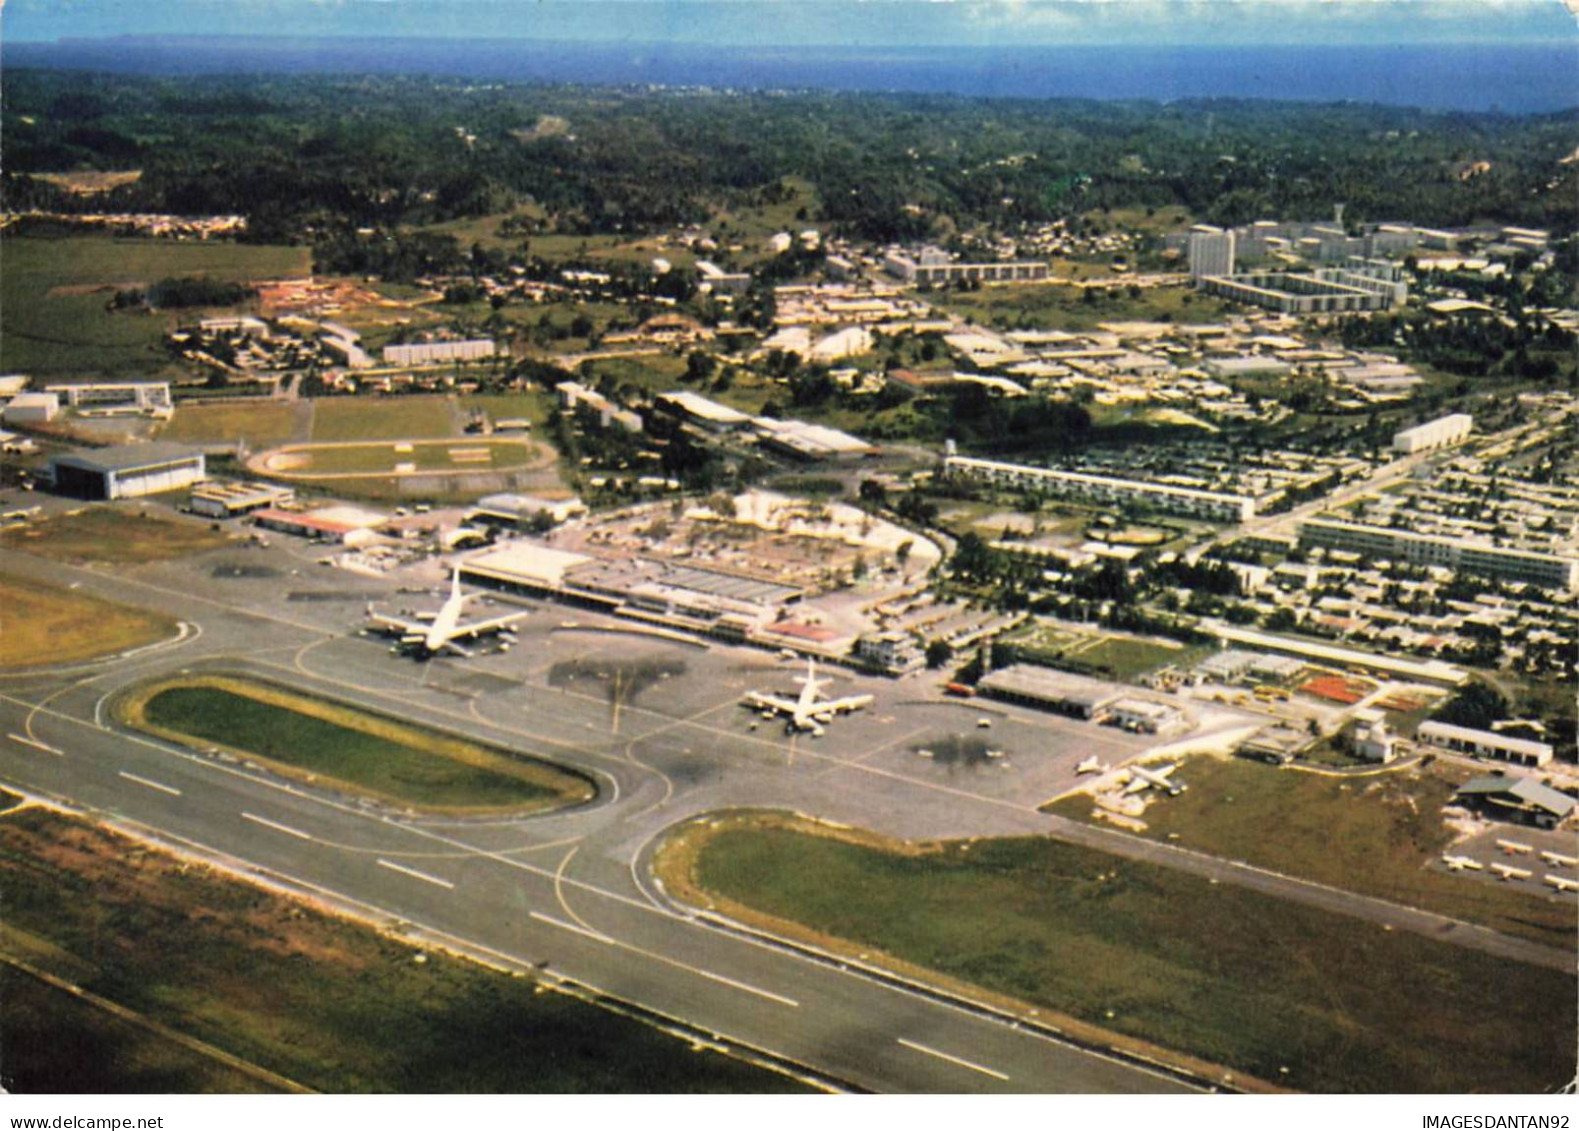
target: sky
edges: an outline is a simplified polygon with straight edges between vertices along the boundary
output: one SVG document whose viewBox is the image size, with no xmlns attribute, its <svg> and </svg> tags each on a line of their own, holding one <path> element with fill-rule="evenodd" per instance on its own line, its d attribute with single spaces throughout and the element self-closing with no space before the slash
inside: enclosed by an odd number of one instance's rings
<svg viewBox="0 0 1579 1131">
<path fill-rule="evenodd" d="M 750 46 L 836 45 L 877 47 L 960 46 L 1279 44 L 1573 43 L 1579 36 L 1575 13 L 1579 0 L 139 0 L 0 0 L 0 35 L 12 42 L 135 35 L 181 35 L 499 38 Z"/>
</svg>

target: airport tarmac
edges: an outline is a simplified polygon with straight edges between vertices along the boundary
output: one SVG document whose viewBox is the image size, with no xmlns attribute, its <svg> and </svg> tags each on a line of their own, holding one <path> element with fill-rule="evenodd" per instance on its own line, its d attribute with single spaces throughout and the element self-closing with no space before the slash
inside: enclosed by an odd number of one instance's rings
<svg viewBox="0 0 1579 1131">
<path fill-rule="evenodd" d="M 1157 1091 L 1214 1085 L 1072 1045 L 998 1015 L 711 926 L 664 900 L 640 865 L 665 830 L 695 814 L 737 807 L 784 808 L 904 837 L 1051 834 L 1516 958 L 1551 962 L 1561 955 L 1475 927 L 1037 812 L 1037 805 L 1076 782 L 1074 764 L 1094 754 L 1112 764 L 1142 753 L 1156 740 L 1002 704 L 943 700 L 928 674 L 892 681 L 831 669 L 833 694 L 872 693 L 871 707 L 831 723 L 824 738 L 789 733 L 738 702 L 746 690 L 792 690 L 800 665 L 749 648 L 693 647 L 631 633 L 626 622 L 536 601 L 508 651 L 486 644 L 473 657 L 420 662 L 391 653 L 387 639 L 359 634 L 367 601 L 385 610 L 437 607 L 427 575 L 364 577 L 314 564 L 323 549 L 281 537 L 266 548 L 225 548 L 187 560 L 127 568 L 76 568 L 0 550 L 0 568 L 164 612 L 188 625 L 179 641 L 109 661 L 0 676 L 0 781 L 50 797 L 523 964 L 546 962 L 554 972 L 862 1088 L 889 1091 Z M 585 807 L 532 818 L 432 818 L 391 810 L 116 729 L 109 707 L 116 692 L 158 675 L 209 670 L 245 672 L 581 768 L 598 780 L 599 798 Z M 1224 710 L 1207 723 L 1227 727 L 1239 717 Z"/>
</svg>

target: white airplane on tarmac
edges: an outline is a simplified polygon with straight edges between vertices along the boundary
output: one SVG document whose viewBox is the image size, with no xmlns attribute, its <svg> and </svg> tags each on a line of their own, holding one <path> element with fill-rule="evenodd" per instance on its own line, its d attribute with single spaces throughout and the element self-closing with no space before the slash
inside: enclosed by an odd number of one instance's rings
<svg viewBox="0 0 1579 1131">
<path fill-rule="evenodd" d="M 1076 764 L 1075 771 L 1077 775 L 1081 775 L 1091 773 L 1100 773 L 1105 772 L 1105 768 L 1101 765 L 1098 756 L 1092 756 Z"/>
<path fill-rule="evenodd" d="M 1124 791 L 1125 795 L 1135 794 L 1147 789 L 1156 789 L 1165 793 L 1169 796 L 1179 796 L 1187 787 L 1184 783 L 1173 780 L 1171 776 L 1178 768 L 1177 763 L 1158 770 L 1149 769 L 1139 765 L 1129 767 L 1130 780 Z"/>
<path fill-rule="evenodd" d="M 400 647 L 411 651 L 423 659 L 448 651 L 465 657 L 472 654 L 456 641 L 509 630 L 509 625 L 528 616 L 524 611 L 462 624 L 460 619 L 467 602 L 480 594 L 461 594 L 458 570 L 452 577 L 451 595 L 435 614 L 418 614 L 414 620 L 378 614 L 369 606 L 367 612 L 370 626 L 389 635 L 398 635 Z"/>
<path fill-rule="evenodd" d="M 836 715 L 852 712 L 870 705 L 875 697 L 866 695 L 829 699 L 821 695 L 822 688 L 831 681 L 816 678 L 814 659 L 808 658 L 807 674 L 795 678 L 802 686 L 799 696 L 792 699 L 770 693 L 748 691 L 741 702 L 760 711 L 765 718 L 781 716 L 786 718 L 786 732 L 808 732 L 814 737 L 820 737 L 825 733 L 824 728 Z"/>
</svg>

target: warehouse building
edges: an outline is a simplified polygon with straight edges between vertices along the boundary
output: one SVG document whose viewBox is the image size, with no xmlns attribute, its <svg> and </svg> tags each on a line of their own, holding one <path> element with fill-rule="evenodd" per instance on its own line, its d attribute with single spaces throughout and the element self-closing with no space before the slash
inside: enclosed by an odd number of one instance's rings
<svg viewBox="0 0 1579 1131">
<path fill-rule="evenodd" d="M 904 251 L 894 250 L 884 256 L 883 265 L 888 274 L 905 282 L 917 285 L 938 285 L 965 280 L 984 282 L 1033 281 L 1047 278 L 1049 273 L 1048 263 L 1040 261 L 1015 261 L 972 263 L 955 262 L 941 249 L 928 246 L 913 257 Z"/>
<path fill-rule="evenodd" d="M 200 483 L 192 489 L 188 508 L 194 513 L 212 518 L 229 519 L 293 502 L 295 496 L 292 488 L 257 482 L 240 483 L 215 481 Z"/>
<path fill-rule="evenodd" d="M 6 425 L 28 425 L 47 424 L 57 416 L 60 410 L 60 400 L 57 394 L 46 392 L 24 392 L 16 395 L 6 404 L 0 417 Z"/>
<path fill-rule="evenodd" d="M 1154 510 L 1229 522 L 1246 522 L 1254 516 L 1256 504 L 1252 497 L 1226 494 L 1154 483 L 964 457 L 953 456 L 945 459 L 945 469 L 949 474 L 979 479 L 998 485 L 1031 490 L 1057 497 L 1066 497 L 1105 503 L 1131 504 Z"/>
<path fill-rule="evenodd" d="M 1491 775 L 1470 780 L 1455 792 L 1455 801 L 1493 816 L 1546 829 L 1554 828 L 1574 813 L 1575 800 L 1563 793 L 1523 776 Z"/>
<path fill-rule="evenodd" d="M 94 451 L 79 451 L 51 456 L 50 474 L 57 493 L 88 500 L 116 500 L 187 488 L 205 479 L 205 461 L 202 452 L 172 443 L 157 442 L 107 448 Z"/>
<path fill-rule="evenodd" d="M 1418 534 L 1403 530 L 1325 519 L 1315 519 L 1299 522 L 1299 542 L 1301 549 L 1318 548 L 1355 553 L 1371 559 L 1401 561 L 1420 566 L 1437 566 L 1464 573 L 1558 589 L 1579 589 L 1579 559 L 1470 541 L 1454 534 Z"/>
<path fill-rule="evenodd" d="M 751 423 L 751 418 L 742 412 L 689 391 L 679 390 L 660 394 L 655 398 L 657 406 L 684 420 L 714 432 L 738 431 L 747 428 Z"/>
<path fill-rule="evenodd" d="M 1460 443 L 1470 436 L 1473 425 L 1473 418 L 1467 414 L 1455 413 L 1397 432 L 1393 439 L 1393 450 L 1401 454 L 1412 454 Z"/>
<path fill-rule="evenodd" d="M 976 686 L 980 693 L 1003 700 L 1027 705 L 1080 719 L 1093 719 L 1122 697 L 1122 689 L 1113 684 L 1058 670 L 1026 664 L 1014 664 L 992 672 L 982 678 Z"/>
<path fill-rule="evenodd" d="M 824 426 L 796 421 L 759 417 L 752 421 L 762 446 L 803 461 L 856 459 L 873 454 L 872 446 L 859 438 L 844 432 Z"/>
<path fill-rule="evenodd" d="M 1432 721 L 1420 724 L 1415 737 L 1420 743 L 1476 757 L 1504 761 L 1523 766 L 1537 768 L 1545 766 L 1553 757 L 1553 748 L 1548 744 L 1487 731 Z"/>
</svg>

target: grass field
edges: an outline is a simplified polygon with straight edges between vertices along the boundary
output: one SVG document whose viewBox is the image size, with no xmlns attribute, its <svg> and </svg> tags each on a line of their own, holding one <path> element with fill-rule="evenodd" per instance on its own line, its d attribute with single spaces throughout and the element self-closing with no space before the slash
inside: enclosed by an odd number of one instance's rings
<svg viewBox="0 0 1579 1131">
<path fill-rule="evenodd" d="M 1270 767 L 1249 761 L 1195 758 L 1187 766 L 1188 792 L 1146 810 L 1146 834 L 1194 849 L 1468 920 L 1557 947 L 1572 947 L 1579 938 L 1572 901 L 1556 896 L 1535 896 L 1428 867 L 1451 842 L 1439 812 L 1452 795 L 1454 780 L 1431 769 L 1423 772 L 1348 779 Z M 1091 802 L 1081 796 L 1055 803 L 1051 810 L 1078 819 L 1090 819 Z"/>
<path fill-rule="evenodd" d="M 1145 288 L 1133 299 L 1121 288 L 1088 302 L 1084 299 L 1085 289 L 1076 285 L 995 285 L 970 293 L 938 292 L 931 301 L 955 313 L 965 315 L 982 325 L 1005 329 L 1034 328 L 1087 331 L 1104 322 L 1140 320 L 1171 321 L 1182 324 L 1209 323 L 1221 320 L 1236 310 L 1233 305 L 1181 286 Z"/>
<path fill-rule="evenodd" d="M 603 359 L 592 362 L 594 377 L 610 376 L 621 385 L 636 388 L 648 395 L 671 391 L 678 387 L 680 375 L 686 372 L 687 364 L 684 358 L 668 354 L 654 354 L 641 356 Z"/>
<path fill-rule="evenodd" d="M 0 578 L 0 669 L 74 662 L 120 652 L 171 637 L 177 629 L 174 623 L 163 617 L 62 588 L 13 577 Z"/>
<path fill-rule="evenodd" d="M 330 779 L 348 788 L 404 804 L 442 810 L 544 809 L 591 800 L 595 791 L 588 778 L 546 763 L 273 686 L 227 677 L 202 677 L 157 684 L 139 691 L 121 709 L 130 724 L 195 745 L 222 744 L 246 755 L 265 759 L 284 769 Z"/>
<path fill-rule="evenodd" d="M 74 819 L 35 810 L 0 819 L 0 883 L 7 895 L 0 949 L 151 1020 L 306 1087 L 327 1092 L 461 1093 L 592 1092 L 758 1092 L 799 1090 L 795 1081 L 689 1044 L 634 1019 L 540 984 L 439 953 L 422 954 L 404 942 L 170 856 Z M 239 1089 L 249 1078 L 200 1056 L 178 1056 L 77 1002 L 28 990 L 5 975 L 0 1045 L 8 1050 L 0 1076 L 10 1092 L 178 1092 Z"/>
<path fill-rule="evenodd" d="M 1117 680 L 1129 680 L 1168 664 L 1187 663 L 1203 654 L 1203 650 L 1184 646 L 1170 646 L 1165 643 L 1135 638 L 1108 635 L 1089 647 L 1075 649 L 1066 654 L 1071 658 L 1109 672 Z"/>
<path fill-rule="evenodd" d="M 1527 966 L 1222 884 L 1049 839 L 1013 838 L 914 846 L 825 832 L 791 818 L 757 815 L 693 824 L 664 848 L 663 876 L 671 894 L 697 889 L 723 898 L 725 911 L 809 928 L 824 938 L 870 950 L 1128 1035 L 1301 1090 L 1378 1092 L 1551 1091 L 1572 1079 L 1576 987 L 1572 975 Z"/>
<path fill-rule="evenodd" d="M 460 426 L 452 397 L 408 396 L 381 398 L 357 397 L 319 398 L 314 402 L 311 438 L 317 442 L 441 438 L 459 434 Z"/>
<path fill-rule="evenodd" d="M 0 307 L 5 311 L 5 333 L 0 338 L 0 369 L 44 373 L 147 373 L 167 368 L 171 363 L 159 340 L 178 321 L 176 315 L 107 310 L 113 291 L 170 277 L 204 275 L 218 280 L 239 281 L 309 273 L 309 251 L 302 248 L 74 236 L 65 238 L 7 237 L 4 242 L 5 269 L 0 275 Z"/>
<path fill-rule="evenodd" d="M 460 399 L 460 406 L 463 411 L 469 412 L 475 410 L 483 412 L 494 422 L 509 419 L 524 419 L 530 422 L 534 429 L 541 428 L 546 421 L 553 403 L 553 396 L 545 391 L 495 394 L 476 394 L 464 396 Z"/>
<path fill-rule="evenodd" d="M 300 458 L 305 462 L 288 470 L 282 466 L 274 473 L 284 477 L 310 477 L 345 474 L 390 474 L 402 465 L 411 465 L 410 470 L 421 472 L 467 472 L 519 467 L 529 462 L 535 453 L 535 446 L 525 441 L 475 437 L 465 437 L 442 443 L 419 442 L 403 446 L 382 442 L 349 444 L 345 446 L 292 448 L 289 455 Z M 455 451 L 485 453 L 486 458 L 455 458 Z"/>
<path fill-rule="evenodd" d="M 274 446 L 294 439 L 298 409 L 295 405 L 273 401 L 261 401 L 248 404 L 231 403 L 208 405 L 181 404 L 159 435 L 162 440 L 194 444 L 217 444 L 243 441 L 253 450 Z"/>
<path fill-rule="evenodd" d="M 135 564 L 173 559 L 229 545 L 235 538 L 197 522 L 179 521 L 123 505 L 89 506 L 0 534 L 0 546 L 60 561 Z"/>
</svg>

